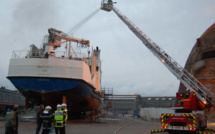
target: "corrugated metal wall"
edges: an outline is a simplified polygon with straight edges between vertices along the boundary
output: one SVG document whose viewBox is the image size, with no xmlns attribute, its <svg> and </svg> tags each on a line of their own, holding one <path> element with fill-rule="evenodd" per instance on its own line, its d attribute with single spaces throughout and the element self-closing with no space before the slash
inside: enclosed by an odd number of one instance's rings
<svg viewBox="0 0 215 134">
<path fill-rule="evenodd" d="M 15 105 L 24 106 L 25 104 L 25 98 L 22 94 L 17 91 L 15 91 L 9 90 L 3 87 L 0 87 L 0 104 L 1 106 L 8 105 L 13 105 L 11 106 Z"/>
</svg>

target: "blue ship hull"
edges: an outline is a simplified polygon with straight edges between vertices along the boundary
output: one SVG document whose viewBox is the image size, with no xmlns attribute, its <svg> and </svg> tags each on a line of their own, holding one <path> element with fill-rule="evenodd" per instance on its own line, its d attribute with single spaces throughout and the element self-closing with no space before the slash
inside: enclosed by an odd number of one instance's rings
<svg viewBox="0 0 215 134">
<path fill-rule="evenodd" d="M 28 108 L 31 105 L 41 104 L 42 103 L 46 105 L 50 105 L 55 108 L 56 105 L 63 102 L 63 96 L 66 97 L 66 101 L 69 109 L 74 112 L 79 112 L 90 111 L 99 107 L 100 101 L 100 96 L 95 92 L 95 88 L 84 81 L 82 80 L 69 79 L 59 78 L 55 78 L 27 77 L 8 77 L 8 78 L 13 84 L 26 98 L 26 104 Z"/>
</svg>

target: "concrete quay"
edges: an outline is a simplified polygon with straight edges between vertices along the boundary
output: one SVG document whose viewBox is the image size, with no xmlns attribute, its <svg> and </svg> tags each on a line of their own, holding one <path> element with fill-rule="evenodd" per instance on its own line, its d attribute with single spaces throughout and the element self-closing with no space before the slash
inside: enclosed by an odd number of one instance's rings
<svg viewBox="0 0 215 134">
<path fill-rule="evenodd" d="M 66 128 L 66 134 L 149 134 L 149 130 L 152 129 L 156 129 L 160 128 L 160 123 L 158 122 L 151 122 L 145 121 L 139 118 L 135 119 L 128 117 L 124 118 L 117 119 L 105 118 L 101 119 L 97 122 L 81 121 L 76 121 L 68 122 L 68 124 Z M 36 127 L 36 123 L 34 122 L 19 122 L 19 134 L 35 134 Z M 0 134 L 4 134 L 5 126 L 4 128 L 5 123 L 4 121 L 0 121 Z M 50 134 L 54 134 L 55 133 L 54 131 Z"/>
<path fill-rule="evenodd" d="M 82 121 L 80 120 L 69 122 L 66 128 L 66 134 L 150 134 L 148 130 L 159 129 L 160 127 L 160 122 L 155 122 L 145 121 L 140 118 L 135 119 L 131 117 L 125 117 L 123 118 L 114 119 L 112 118 L 102 118 L 97 121 L 99 122 Z M 19 134 L 35 134 L 36 127 L 36 123 L 34 122 L 19 122 Z M 0 134 L 4 134 L 5 129 L 4 124 L 5 126 L 5 121 L 0 121 Z M 215 123 L 211 122 L 208 122 L 208 128 L 210 128 L 215 129 Z M 49 134 L 55 134 L 54 129 L 52 133 Z M 164 134 L 168 134 L 166 133 L 161 133 Z M 43 131 L 39 132 L 42 133 L 42 132 Z"/>
</svg>

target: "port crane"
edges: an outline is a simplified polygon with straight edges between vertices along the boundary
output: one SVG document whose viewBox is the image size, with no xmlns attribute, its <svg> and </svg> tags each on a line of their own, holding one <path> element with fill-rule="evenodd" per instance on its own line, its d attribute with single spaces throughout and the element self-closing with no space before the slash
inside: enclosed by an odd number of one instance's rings
<svg viewBox="0 0 215 134">
<path fill-rule="evenodd" d="M 128 27 L 143 43 L 169 70 L 184 86 L 187 90 L 191 90 L 188 98 L 185 98 L 185 93 L 181 92 L 176 93 L 176 97 L 179 101 L 183 102 L 182 103 L 175 106 L 173 108 L 177 114 L 163 114 L 162 117 L 163 119 L 161 128 L 164 130 L 168 130 L 172 132 L 176 130 L 180 131 L 183 130 L 195 132 L 197 130 L 201 130 L 201 128 L 203 128 L 207 127 L 204 112 L 202 112 L 206 109 L 209 109 L 215 105 L 214 96 L 214 95 L 210 89 L 209 89 L 198 81 L 197 79 L 181 66 L 170 56 L 160 47 L 144 33 L 130 20 L 113 5 L 116 3 L 111 0 L 102 0 L 101 5 L 101 9 L 105 11 L 109 12 L 113 10 L 116 14 Z M 182 120 L 178 120 L 174 121 L 172 119 L 172 122 L 176 122 L 177 123 L 172 123 L 173 125 L 170 124 L 172 118 L 177 116 L 177 120 L 180 116 Z M 198 120 L 193 120 L 197 118 L 202 118 Z M 184 123 L 186 124 L 181 124 L 182 121 L 186 122 Z M 192 121 L 197 123 L 192 123 L 188 121 Z M 185 114 L 184 116 L 184 113 L 191 113 L 189 114 Z M 163 120 L 168 120 L 169 122 L 165 121 Z"/>
</svg>

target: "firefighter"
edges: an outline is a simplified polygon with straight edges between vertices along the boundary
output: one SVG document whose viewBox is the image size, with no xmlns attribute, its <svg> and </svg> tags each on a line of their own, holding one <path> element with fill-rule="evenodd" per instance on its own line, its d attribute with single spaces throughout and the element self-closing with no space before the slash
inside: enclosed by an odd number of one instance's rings
<svg viewBox="0 0 215 134">
<path fill-rule="evenodd" d="M 16 109 L 15 115 L 16 121 L 16 125 L 14 129 L 14 134 L 18 134 L 18 123 L 19 125 L 18 118 L 19 118 L 18 115 L 19 111 L 18 113 L 19 105 L 15 105 L 14 108 L 15 111 Z"/>
<path fill-rule="evenodd" d="M 108 0 L 108 3 L 111 4 L 112 4 L 112 0 Z"/>
<path fill-rule="evenodd" d="M 36 134 L 40 134 L 39 133 L 42 123 L 42 119 L 40 118 L 41 112 L 42 114 L 44 110 L 44 106 L 45 105 L 41 104 L 39 110 L 37 111 L 36 118 L 37 127 L 36 128 Z"/>
<path fill-rule="evenodd" d="M 181 98 L 180 101 L 181 106 L 183 106 L 183 98 Z"/>
<path fill-rule="evenodd" d="M 184 97 L 182 93 L 179 94 L 181 99 L 180 98 L 180 103 L 183 107 L 183 99 Z"/>
<path fill-rule="evenodd" d="M 19 107 L 20 106 L 16 105 L 12 108 L 14 109 L 8 113 L 7 118 L 6 125 L 5 123 L 6 130 L 5 134 L 18 134 L 18 109 Z"/>
<path fill-rule="evenodd" d="M 52 121 L 53 119 L 53 114 L 49 111 L 51 111 L 51 107 L 50 106 L 46 106 L 44 111 L 40 114 L 40 118 L 42 119 L 43 129 L 42 134 L 49 134 L 49 129 L 50 131 Z"/>
<path fill-rule="evenodd" d="M 65 129 L 66 124 L 67 125 L 68 114 L 67 113 L 67 106 L 64 102 L 62 105 L 62 109 L 63 113 L 65 116 L 65 118 L 63 124 L 64 125 L 63 128 L 63 134 L 66 134 Z"/>
<path fill-rule="evenodd" d="M 8 108 L 7 110 L 6 117 L 5 121 L 7 122 L 7 117 L 8 113 L 12 110 Z M 5 133 L 6 131 L 6 126 L 5 128 Z"/>
<path fill-rule="evenodd" d="M 108 7 L 111 8 L 113 3 L 112 0 L 108 0 Z"/>
<path fill-rule="evenodd" d="M 190 93 L 190 89 L 187 89 L 185 93 L 185 98 L 184 96 L 185 99 L 189 98 Z"/>
<path fill-rule="evenodd" d="M 55 133 L 58 134 L 59 131 L 61 133 L 59 134 L 63 134 L 64 130 L 63 132 L 63 127 L 64 127 L 63 123 L 66 117 L 66 116 L 61 109 L 62 108 L 60 104 L 58 104 L 57 107 L 57 109 L 54 113 L 54 119 Z"/>
</svg>

